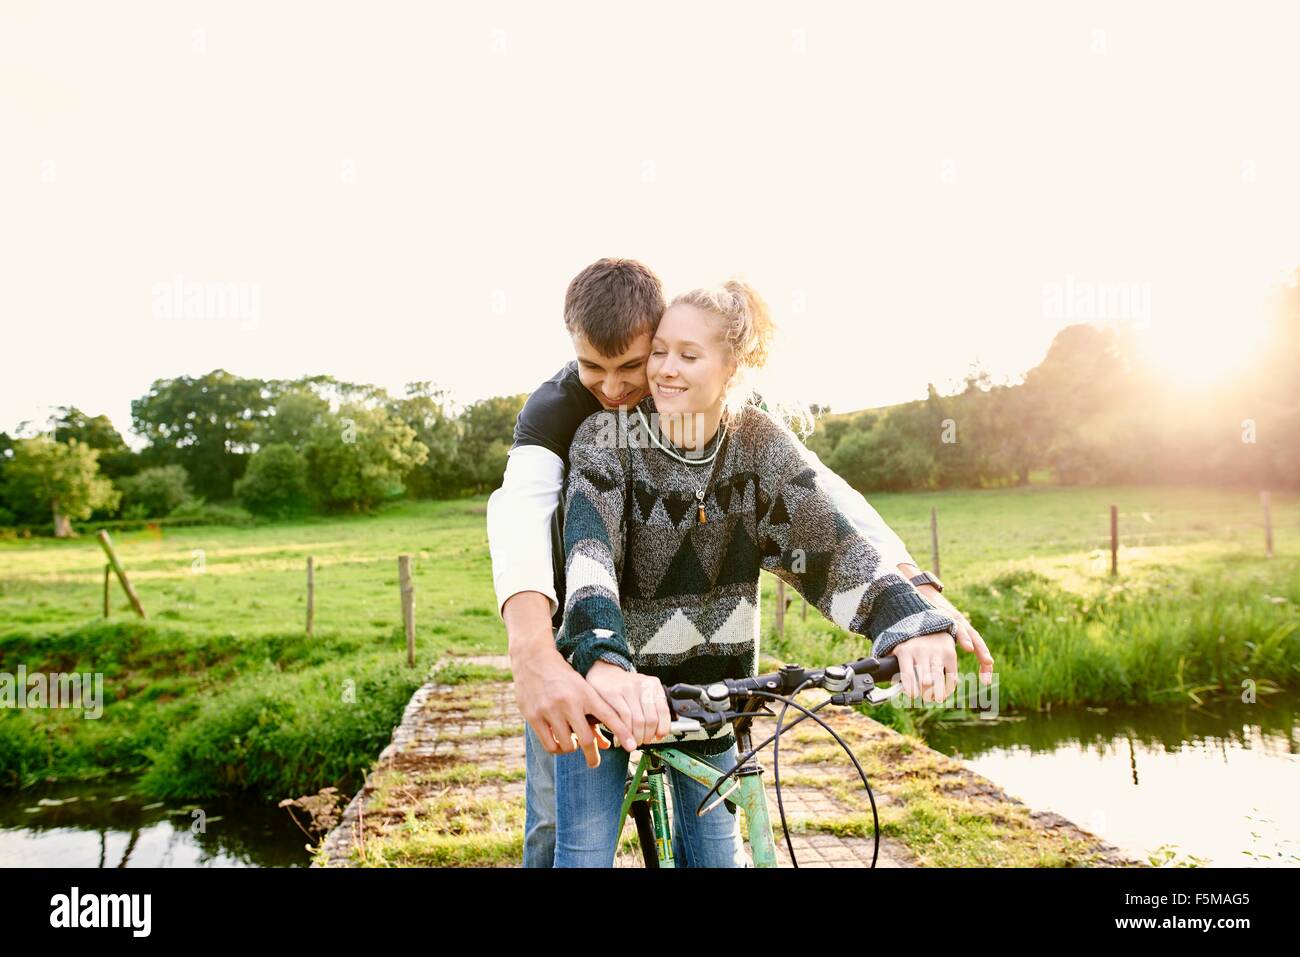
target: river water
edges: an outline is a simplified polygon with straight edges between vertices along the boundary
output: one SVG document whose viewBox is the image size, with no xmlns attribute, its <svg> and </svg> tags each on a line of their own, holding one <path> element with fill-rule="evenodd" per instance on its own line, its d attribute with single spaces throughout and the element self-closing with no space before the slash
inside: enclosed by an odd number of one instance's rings
<svg viewBox="0 0 1300 957">
<path fill-rule="evenodd" d="M 928 721 L 923 735 L 932 747 L 957 758 L 1033 808 L 1053 810 L 1144 859 L 1151 855 L 1176 862 L 1197 859 L 1209 866 L 1300 866 L 1300 693 L 1261 695 L 1257 703 L 1217 702 L 1199 706 L 1085 709 L 1002 716 L 996 720 Z M 202 801 L 202 827 L 191 803 L 149 803 L 129 795 L 124 783 L 52 786 L 0 794 L 0 866 L 169 867 L 292 867 L 308 865 L 307 838 L 275 802 L 247 800 Z"/>
<path fill-rule="evenodd" d="M 309 865 L 308 837 L 294 825 L 287 812 L 270 801 L 230 800 L 200 802 L 201 815 L 194 815 L 195 804 L 183 802 L 150 802 L 130 796 L 124 783 L 45 786 L 0 794 L 0 867 L 292 867 Z"/>
<path fill-rule="evenodd" d="M 1261 694 L 1253 705 L 1235 701 L 1125 708 L 1079 709 L 1027 715 L 1004 715 L 995 721 L 929 722 L 923 736 L 931 747 L 956 758 L 1032 807 L 1056 811 L 1085 828 L 1145 859 L 1154 853 L 1161 862 L 1186 862 L 1198 857 L 1205 866 L 1300 866 L 1300 693 Z"/>
</svg>

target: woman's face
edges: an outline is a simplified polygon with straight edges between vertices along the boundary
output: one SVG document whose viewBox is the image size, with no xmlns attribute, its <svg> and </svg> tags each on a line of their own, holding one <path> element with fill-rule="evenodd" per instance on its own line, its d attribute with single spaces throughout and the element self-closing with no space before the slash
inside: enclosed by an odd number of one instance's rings
<svg viewBox="0 0 1300 957">
<path fill-rule="evenodd" d="M 728 382 L 735 369 L 729 346 L 722 337 L 722 319 L 705 310 L 689 304 L 677 304 L 666 310 L 653 337 L 647 371 L 657 410 L 661 413 L 704 413 L 720 405 Z"/>
</svg>

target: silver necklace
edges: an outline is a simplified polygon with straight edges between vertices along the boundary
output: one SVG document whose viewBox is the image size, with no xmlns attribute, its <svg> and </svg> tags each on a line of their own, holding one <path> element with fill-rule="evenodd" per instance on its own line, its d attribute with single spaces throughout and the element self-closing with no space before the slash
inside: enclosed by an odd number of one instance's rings
<svg viewBox="0 0 1300 957">
<path fill-rule="evenodd" d="M 713 463 L 721 446 L 726 437 L 727 425 L 723 422 L 718 440 L 712 453 L 706 458 L 691 460 L 684 458 L 671 449 L 664 446 L 658 439 L 641 409 L 637 408 L 637 412 L 642 424 L 654 445 L 672 458 L 687 465 L 707 465 Z M 709 479 L 713 472 L 706 474 L 702 487 L 696 490 L 695 494 L 698 510 L 698 520 L 700 524 L 707 524 L 707 518 L 703 504 Z"/>
</svg>

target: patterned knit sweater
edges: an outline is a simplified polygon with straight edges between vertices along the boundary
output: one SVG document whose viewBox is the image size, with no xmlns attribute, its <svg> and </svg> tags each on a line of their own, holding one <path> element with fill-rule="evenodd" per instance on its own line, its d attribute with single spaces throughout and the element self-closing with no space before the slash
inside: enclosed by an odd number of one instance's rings
<svg viewBox="0 0 1300 957">
<path fill-rule="evenodd" d="M 884 566 L 877 551 L 834 506 L 818 481 L 804 445 L 766 411 L 747 405 L 725 432 L 719 431 L 700 455 L 718 450 L 711 464 L 681 463 L 653 445 L 639 415 L 600 411 L 587 418 L 574 436 L 564 498 L 564 539 L 567 591 L 557 647 L 583 676 L 600 659 L 673 683 L 705 683 L 755 674 L 759 640 L 760 569 L 779 575 L 839 627 L 873 639 L 872 653 L 880 657 L 906 638 L 957 629 L 952 618 L 932 607 L 894 568 Z M 709 740 L 681 745 L 700 754 L 721 754 L 734 740 L 728 725 Z M 654 398 L 646 397 L 637 407 L 656 430 Z"/>
</svg>

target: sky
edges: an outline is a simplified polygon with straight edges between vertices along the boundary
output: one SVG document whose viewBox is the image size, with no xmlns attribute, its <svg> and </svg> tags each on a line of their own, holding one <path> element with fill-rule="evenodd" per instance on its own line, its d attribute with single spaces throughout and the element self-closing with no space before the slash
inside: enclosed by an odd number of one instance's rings
<svg viewBox="0 0 1300 957">
<path fill-rule="evenodd" d="M 68 403 L 130 428 L 130 404 L 156 379 L 223 369 L 245 376 L 275 378 L 321 373 L 391 387 L 429 379 L 462 401 L 531 390 L 573 355 L 561 321 L 564 291 L 573 274 L 602 255 L 638 258 L 659 272 L 669 295 L 739 274 L 768 298 L 782 333 L 776 369 L 791 392 L 841 411 L 900 402 L 954 387 L 973 363 L 1010 382 L 1041 360 L 1055 332 L 1072 321 L 1132 321 L 1175 377 L 1204 379 L 1229 369 L 1259 334 L 1264 297 L 1300 259 L 1299 7 L 1295 3 L 882 4 L 812 3 L 57 3 L 5 0 L 0 26 L 0 430 Z"/>
</svg>

